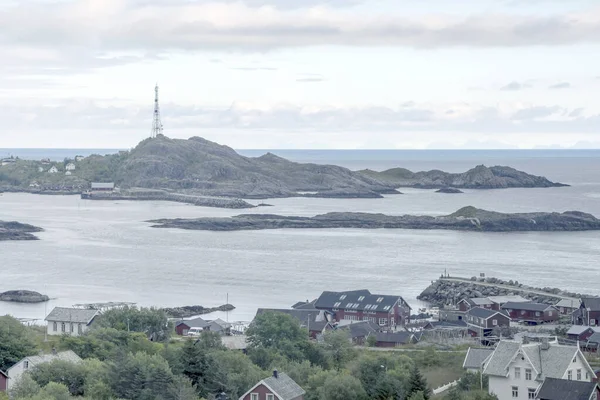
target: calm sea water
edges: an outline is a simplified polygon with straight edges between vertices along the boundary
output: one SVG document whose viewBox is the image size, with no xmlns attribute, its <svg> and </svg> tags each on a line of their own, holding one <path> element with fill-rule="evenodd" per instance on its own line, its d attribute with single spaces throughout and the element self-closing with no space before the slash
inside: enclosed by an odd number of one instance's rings
<svg viewBox="0 0 600 400">
<path fill-rule="evenodd" d="M 47 305 L 22 305 L 0 302 L 0 315 L 8 313 L 18 317 L 41 318 L 54 306 L 70 306 L 77 303 L 116 301 L 134 302 L 144 306 L 219 305 L 228 300 L 238 308 L 225 317 L 231 320 L 250 320 L 258 307 L 287 307 L 297 301 L 314 298 L 322 291 L 365 288 L 382 293 L 398 293 L 416 307 L 416 296 L 446 269 L 450 274 L 470 276 L 482 273 L 538 286 L 551 286 L 600 295 L 600 232 L 510 233 L 488 233 L 399 230 L 285 230 L 242 232 L 207 232 L 149 228 L 148 219 L 237 215 L 239 210 L 212 209 L 165 202 L 89 202 L 74 196 L 40 196 L 4 193 L 0 198 L 0 219 L 21 221 L 46 228 L 38 242 L 0 242 L 0 290 L 29 289 L 46 293 L 54 299 Z M 387 196 L 383 199 L 269 199 L 269 213 L 309 216 L 331 211 L 380 212 L 390 214 L 446 214 L 466 205 L 507 212 L 580 210 L 600 216 L 600 151 L 284 151 L 271 151 L 293 160 L 343 165 L 353 169 L 382 169 L 399 166 L 415 170 L 440 169 L 450 171 L 463 171 L 478 164 L 507 165 L 573 185 L 565 188 L 466 191 L 460 195 L 442 195 L 430 190 L 403 189 L 404 195 Z M 243 154 L 254 156 L 265 152 L 245 150 Z M 47 156 L 41 150 L 35 158 Z M 52 153 L 60 160 L 65 154 Z M 260 209 L 241 212 L 265 212 Z"/>
</svg>

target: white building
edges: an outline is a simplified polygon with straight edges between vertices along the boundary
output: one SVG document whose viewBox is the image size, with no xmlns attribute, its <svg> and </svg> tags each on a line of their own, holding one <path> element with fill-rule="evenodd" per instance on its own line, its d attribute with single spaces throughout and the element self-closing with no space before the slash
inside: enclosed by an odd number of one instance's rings
<svg viewBox="0 0 600 400">
<path fill-rule="evenodd" d="M 468 350 L 463 363 L 463 368 L 468 372 L 476 373 L 481 372 L 485 363 L 493 353 L 493 349 L 489 348 L 471 348 L 471 346 Z"/>
<path fill-rule="evenodd" d="M 77 162 L 82 161 L 85 157 L 80 155 L 76 155 L 78 156 L 75 156 L 75 161 Z"/>
<path fill-rule="evenodd" d="M 48 173 L 53 174 L 58 173 L 58 169 L 54 166 L 52 166 L 48 171 Z"/>
<path fill-rule="evenodd" d="M 44 170 L 44 168 L 40 166 L 38 168 L 38 172 L 43 172 Z"/>
<path fill-rule="evenodd" d="M 566 346 L 545 340 L 541 342 L 525 344 L 513 341 L 503 341 L 499 342 L 493 353 L 484 364 L 483 374 L 489 376 L 489 393 L 497 396 L 499 400 L 530 399 L 535 399 L 538 391 L 546 378 L 551 378 L 591 382 L 596 378 L 593 370 L 588 363 L 578 346 Z"/>
<path fill-rule="evenodd" d="M 66 170 L 65 175 L 69 176 L 73 174 L 72 173 L 71 171 L 67 171 Z"/>
<path fill-rule="evenodd" d="M 13 386 L 20 378 L 23 374 L 38 365 L 56 360 L 59 360 L 77 363 L 82 361 L 80 357 L 71 350 L 60 352 L 53 351 L 49 354 L 43 354 L 26 357 L 7 369 L 6 374 L 8 376 L 7 389 L 10 391 Z"/>
<path fill-rule="evenodd" d="M 47 322 L 47 331 L 48 335 L 62 335 L 77 336 L 85 333 L 93 322 L 95 317 L 100 314 L 98 310 L 71 308 L 55 307 L 45 319 Z"/>
<path fill-rule="evenodd" d="M 69 163 L 65 166 L 65 170 L 68 171 L 74 171 L 76 169 L 76 165 L 73 163 Z"/>
</svg>

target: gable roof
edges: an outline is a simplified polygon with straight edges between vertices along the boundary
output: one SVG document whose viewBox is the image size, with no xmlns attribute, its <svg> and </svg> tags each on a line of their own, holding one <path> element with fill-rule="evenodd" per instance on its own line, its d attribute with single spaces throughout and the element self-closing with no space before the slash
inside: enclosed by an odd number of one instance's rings
<svg viewBox="0 0 600 400">
<path fill-rule="evenodd" d="M 55 307 L 45 319 L 47 321 L 68 322 L 89 324 L 99 313 L 99 310 L 87 309 L 71 308 Z"/>
<path fill-rule="evenodd" d="M 405 331 L 401 331 L 397 332 L 390 333 L 386 332 L 375 332 L 377 342 L 386 343 L 406 344 L 411 342 L 414 336 L 412 333 Z"/>
<path fill-rule="evenodd" d="M 365 337 L 372 333 L 379 331 L 380 327 L 376 323 L 369 321 L 358 321 L 360 322 L 355 322 L 345 325 L 338 326 L 336 329 L 343 329 L 348 330 L 351 338 Z"/>
<path fill-rule="evenodd" d="M 600 344 L 600 332 L 597 331 L 591 335 L 588 339 L 588 343 L 591 343 Z"/>
<path fill-rule="evenodd" d="M 193 319 L 181 320 L 176 323 L 176 327 L 177 326 L 184 324 L 191 328 L 204 328 L 208 326 L 209 326 L 209 322 L 208 322 L 202 318 L 198 317 Z"/>
<path fill-rule="evenodd" d="M 562 378 L 575 356 L 579 355 L 587 369 L 593 373 L 591 368 L 581 353 L 578 347 L 560 345 L 556 343 L 550 342 L 547 349 L 544 348 L 542 343 L 535 343 L 523 344 L 512 341 L 500 341 L 487 362 L 484 370 L 484 374 L 506 377 L 508 373 L 508 368 L 510 364 L 520 351 L 528 360 L 537 373 L 536 380 L 542 380 L 546 378 Z"/>
<path fill-rule="evenodd" d="M 499 314 L 504 317 L 509 318 L 507 315 L 499 311 L 486 309 L 478 307 L 474 307 L 465 313 L 467 314 L 475 317 L 487 319 L 495 315 L 495 314 Z"/>
<path fill-rule="evenodd" d="M 76 363 L 83 361 L 78 355 L 71 350 L 62 351 L 62 352 L 34 355 L 26 357 L 19 361 L 19 363 L 24 360 L 27 360 L 33 366 L 57 360 L 59 360 Z M 7 369 L 9 371 L 18 364 L 18 363 Z"/>
<path fill-rule="evenodd" d="M 315 305 L 316 299 L 315 300 L 309 301 L 303 301 L 295 303 L 291 308 L 294 309 L 308 309 L 313 310 L 315 309 Z"/>
<path fill-rule="evenodd" d="M 483 305 L 490 305 L 494 304 L 489 298 L 485 297 L 480 297 L 478 298 L 471 298 L 467 299 L 467 302 L 472 305 L 478 306 Z"/>
<path fill-rule="evenodd" d="M 582 303 L 582 305 L 585 305 L 585 308 L 589 308 L 591 312 L 592 311 L 600 311 L 600 298 L 594 297 L 586 297 L 581 299 Z"/>
<path fill-rule="evenodd" d="M 211 330 L 216 331 L 225 330 L 232 327 L 232 324 L 229 323 L 218 318 L 217 319 L 210 321 L 206 321 Z"/>
<path fill-rule="evenodd" d="M 489 296 L 488 299 L 497 304 L 503 304 L 509 302 L 528 302 L 529 300 L 519 295 L 506 295 L 504 296 Z"/>
<path fill-rule="evenodd" d="M 474 369 L 481 369 L 484 362 L 490 357 L 494 350 L 490 348 L 471 348 L 471 346 L 468 350 L 463 363 L 463 368 Z"/>
<path fill-rule="evenodd" d="M 594 332 L 600 332 L 600 328 L 587 326 L 583 325 L 574 325 L 565 333 L 568 335 L 579 335 L 590 329 Z"/>
<path fill-rule="evenodd" d="M 556 307 L 575 308 L 579 308 L 580 306 L 580 300 L 576 299 L 562 299 L 557 303 L 555 305 Z"/>
<path fill-rule="evenodd" d="M 278 371 L 277 378 L 273 376 L 262 380 L 255 385 L 240 397 L 241 400 L 249 394 L 253 392 L 254 389 L 262 384 L 266 387 L 281 400 L 293 400 L 307 393 L 297 383 L 286 374 Z"/>
<path fill-rule="evenodd" d="M 9 378 L 7 374 L 8 373 L 3 372 L 5 371 L 0 370 L 0 375 L 4 376 L 5 378 Z"/>
<path fill-rule="evenodd" d="M 527 311 L 543 312 L 549 308 L 556 308 L 550 305 L 541 303 L 525 302 L 506 302 L 502 307 L 502 309 L 524 310 Z"/>
<path fill-rule="evenodd" d="M 544 400 L 589 400 L 594 392 L 597 390 L 597 383 L 571 380 L 567 380 L 551 378 L 546 378 L 539 390 L 537 398 Z"/>
<path fill-rule="evenodd" d="M 335 292 L 327 291 L 323 292 L 320 297 L 316 300 L 315 305 L 316 309 L 347 309 L 361 311 L 368 311 L 389 312 L 397 302 L 404 302 L 400 296 L 371 294 L 368 290 L 357 290 L 355 291 Z"/>
</svg>

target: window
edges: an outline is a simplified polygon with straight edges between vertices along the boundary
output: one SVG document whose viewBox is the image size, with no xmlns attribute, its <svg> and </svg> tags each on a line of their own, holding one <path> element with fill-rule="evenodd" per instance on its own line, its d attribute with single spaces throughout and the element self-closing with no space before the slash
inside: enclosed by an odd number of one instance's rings
<svg viewBox="0 0 600 400">
<path fill-rule="evenodd" d="M 568 380 L 572 380 L 572 370 L 568 370 L 567 374 L 567 378 Z"/>
<path fill-rule="evenodd" d="M 520 367 L 515 367 L 514 370 L 514 378 L 517 379 L 521 379 L 521 371 Z"/>
<path fill-rule="evenodd" d="M 535 316 L 536 315 L 538 318 L 540 316 L 540 312 L 536 312 Z"/>
<path fill-rule="evenodd" d="M 365 297 L 366 296 L 360 296 L 358 299 L 359 302 L 363 301 Z"/>
<path fill-rule="evenodd" d="M 341 304 L 341 302 L 336 302 L 333 307 L 336 308 L 338 308 Z"/>
<path fill-rule="evenodd" d="M 582 380 L 582 371 L 581 369 L 577 369 L 577 379 L 578 381 Z"/>
<path fill-rule="evenodd" d="M 590 319 L 590 324 L 591 326 L 595 326 L 596 324 L 596 320 L 594 319 Z"/>
<path fill-rule="evenodd" d="M 251 400 L 259 400 L 259 394 L 257 393 L 251 393 Z"/>
<path fill-rule="evenodd" d="M 532 380 L 532 370 L 530 369 L 525 369 L 525 379 L 529 381 Z"/>
<path fill-rule="evenodd" d="M 274 395 L 272 394 L 267 394 L 266 396 L 266 400 L 274 400 Z"/>
<path fill-rule="evenodd" d="M 26 360 L 24 362 L 24 369 L 28 369 L 29 367 L 29 362 L 30 361 Z"/>
<path fill-rule="evenodd" d="M 61 330 L 62 332 L 66 332 L 66 327 L 64 322 L 62 323 L 61 324 Z"/>
<path fill-rule="evenodd" d="M 73 333 L 74 331 L 74 324 L 72 323 L 70 323 L 70 332 Z"/>
<path fill-rule="evenodd" d="M 386 325 L 388 320 L 386 319 L 388 318 L 379 318 L 379 325 L 381 326 Z"/>
<path fill-rule="evenodd" d="M 585 377 L 586 381 L 589 380 L 589 374 L 590 373 L 586 372 Z"/>
<path fill-rule="evenodd" d="M 343 300 L 347 297 L 344 293 L 344 295 L 341 295 L 339 299 L 339 300 Z"/>
<path fill-rule="evenodd" d="M 512 388 L 512 397 L 514 398 L 518 398 L 518 387 L 514 386 Z"/>
<path fill-rule="evenodd" d="M 524 311 L 523 309 L 521 312 L 521 315 L 525 315 L 526 313 L 525 309 Z"/>
<path fill-rule="evenodd" d="M 552 310 L 551 312 L 550 310 L 548 313 L 549 316 L 552 316 L 553 314 Z"/>
<path fill-rule="evenodd" d="M 492 321 L 492 325 L 495 326 L 499 325 L 498 324 L 498 323 L 497 319 L 493 319 Z"/>
<path fill-rule="evenodd" d="M 536 389 L 534 388 L 528 388 L 528 399 L 535 399 Z"/>
<path fill-rule="evenodd" d="M 379 297 L 376 301 L 377 303 L 381 303 L 382 302 L 384 298 L 383 297 Z"/>
<path fill-rule="evenodd" d="M 82 324 L 78 324 L 78 333 L 81 334 L 83 333 L 83 328 Z"/>
<path fill-rule="evenodd" d="M 384 309 L 383 307 L 384 311 L 386 311 L 390 310 L 391 306 L 387 305 L 389 306 L 385 306 Z"/>
<path fill-rule="evenodd" d="M 53 331 L 56 331 L 54 332 L 58 331 L 57 324 L 57 322 L 53 322 Z"/>
</svg>

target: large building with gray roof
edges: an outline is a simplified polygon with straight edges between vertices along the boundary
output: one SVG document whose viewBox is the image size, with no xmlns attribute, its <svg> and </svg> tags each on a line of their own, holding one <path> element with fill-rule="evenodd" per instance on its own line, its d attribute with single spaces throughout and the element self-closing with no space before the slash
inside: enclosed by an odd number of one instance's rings
<svg viewBox="0 0 600 400">
<path fill-rule="evenodd" d="M 45 319 L 47 322 L 47 335 L 63 335 L 76 336 L 81 335 L 87 331 L 100 312 L 94 309 L 71 308 L 55 307 Z"/>
</svg>

